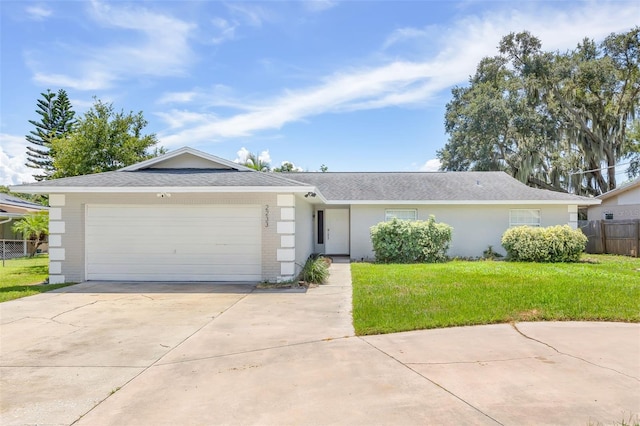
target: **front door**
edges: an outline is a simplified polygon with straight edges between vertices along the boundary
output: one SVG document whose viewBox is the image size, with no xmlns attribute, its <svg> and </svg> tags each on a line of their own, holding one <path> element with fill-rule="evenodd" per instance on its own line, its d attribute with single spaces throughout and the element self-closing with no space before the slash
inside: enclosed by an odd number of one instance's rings
<svg viewBox="0 0 640 426">
<path fill-rule="evenodd" d="M 345 255 L 349 254 L 349 209 L 326 209 L 324 214 L 325 216 L 325 254 L 341 255 Z"/>
</svg>

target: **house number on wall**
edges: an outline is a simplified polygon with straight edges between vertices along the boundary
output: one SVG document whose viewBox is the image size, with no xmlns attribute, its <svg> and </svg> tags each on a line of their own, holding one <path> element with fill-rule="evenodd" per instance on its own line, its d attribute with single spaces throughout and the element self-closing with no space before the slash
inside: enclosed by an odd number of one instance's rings
<svg viewBox="0 0 640 426">
<path fill-rule="evenodd" d="M 265 208 L 265 228 L 268 228 L 269 226 L 269 205 L 266 205 Z"/>
</svg>

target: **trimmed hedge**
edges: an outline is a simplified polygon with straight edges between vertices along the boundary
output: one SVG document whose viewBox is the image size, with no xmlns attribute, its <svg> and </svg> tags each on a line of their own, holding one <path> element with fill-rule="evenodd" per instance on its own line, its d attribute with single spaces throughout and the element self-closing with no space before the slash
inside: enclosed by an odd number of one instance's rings
<svg viewBox="0 0 640 426">
<path fill-rule="evenodd" d="M 580 255 L 585 249 L 588 239 L 580 230 L 573 229 L 567 225 L 542 228 L 522 226 L 508 229 L 503 235 L 501 242 L 507 253 L 509 260 L 520 261 L 545 262 L 574 262 L 579 260 Z"/>
<path fill-rule="evenodd" d="M 448 260 L 446 255 L 452 236 L 452 227 L 443 223 L 436 223 L 434 217 L 430 216 L 429 221 L 408 221 L 395 218 L 387 222 L 382 222 L 370 228 L 372 242 L 376 261 L 382 263 L 429 263 L 442 262 Z"/>
</svg>

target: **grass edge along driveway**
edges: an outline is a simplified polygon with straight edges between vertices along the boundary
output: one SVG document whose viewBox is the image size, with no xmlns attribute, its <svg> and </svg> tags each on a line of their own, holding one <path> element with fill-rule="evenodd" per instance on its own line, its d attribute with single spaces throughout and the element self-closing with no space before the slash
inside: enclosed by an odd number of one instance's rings
<svg viewBox="0 0 640 426">
<path fill-rule="evenodd" d="M 454 261 L 438 264 L 411 264 L 407 265 L 359 263 L 352 263 L 354 329 L 358 335 L 381 334 L 422 329 L 527 321 L 607 321 L 640 322 L 640 259 L 607 255 L 584 255 L 580 263 L 536 263 L 493 261 Z"/>
<path fill-rule="evenodd" d="M 0 262 L 0 302 L 3 302 L 49 291 L 66 286 L 71 284 L 42 284 L 48 276 L 48 255 L 39 255 L 32 258 L 27 257 L 23 258 L 5 260 L 5 267 Z"/>
</svg>

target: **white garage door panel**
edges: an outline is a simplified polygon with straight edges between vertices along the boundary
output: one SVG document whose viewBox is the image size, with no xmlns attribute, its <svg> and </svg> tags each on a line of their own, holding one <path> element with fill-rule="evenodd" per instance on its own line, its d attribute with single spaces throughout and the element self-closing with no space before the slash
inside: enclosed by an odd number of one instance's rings
<svg viewBox="0 0 640 426">
<path fill-rule="evenodd" d="M 253 282 L 258 280 L 252 276 L 241 277 L 236 274 L 224 275 L 218 275 L 215 279 L 211 279 L 209 275 L 197 275 L 185 273 L 165 276 L 163 279 L 150 279 L 145 275 L 138 276 L 130 273 L 112 273 L 105 275 L 96 274 L 91 280 L 98 281 L 112 281 L 135 282 L 147 282 L 151 281 L 156 282 L 172 282 L 176 283 L 185 282 Z"/>
<path fill-rule="evenodd" d="M 86 228 L 86 267 L 88 280 L 169 281 L 256 281 L 262 279 L 261 262 L 261 210 L 259 206 L 249 205 L 193 205 L 147 206 L 96 205 L 87 207 Z"/>
<path fill-rule="evenodd" d="M 192 263 L 196 262 L 198 263 L 216 261 L 221 261 L 235 263 L 246 263 L 247 260 L 238 255 L 247 255 L 248 260 L 253 256 L 259 256 L 261 251 L 259 247 L 233 247 L 226 249 L 219 247 L 210 247 L 206 246 L 200 251 L 174 250 L 158 247 L 143 247 L 139 250 L 147 257 L 152 257 L 160 262 L 174 261 Z M 125 263 L 133 263 L 138 262 L 130 257 L 122 259 L 122 248 L 119 251 L 112 248 L 103 248 L 94 251 L 88 255 L 87 259 L 89 263 L 94 263 L 102 261 L 109 261 L 120 260 Z M 128 251 L 132 251 L 132 247 L 128 247 Z"/>
<path fill-rule="evenodd" d="M 99 218 L 114 219 L 120 218 L 128 220 L 142 219 L 144 222 L 148 219 L 157 220 L 173 220 L 172 216 L 167 216 L 167 211 L 172 211 L 177 214 L 184 213 L 191 217 L 200 217 L 206 219 L 226 218 L 231 217 L 239 218 L 243 217 L 248 218 L 254 218 L 255 205 L 182 205 L 152 206 L 101 205 L 103 206 L 90 206 L 94 208 L 106 208 L 101 211 L 92 210 L 91 217 Z M 212 207 L 219 210 L 212 211 Z M 229 215 L 230 210 L 233 214 Z"/>
<path fill-rule="evenodd" d="M 181 275 L 184 273 L 191 275 L 200 275 L 204 276 L 212 274 L 219 275 L 252 275 L 259 274 L 260 270 L 254 265 L 185 265 L 186 272 L 176 273 L 175 268 L 170 265 L 165 264 L 147 265 L 128 265 L 125 267 L 119 264 L 102 264 L 93 266 L 92 270 L 94 274 L 108 275 L 116 268 L 123 273 L 134 275 L 161 274 L 166 275 Z M 242 266 L 243 270 L 242 274 L 238 273 L 237 266 Z"/>
<path fill-rule="evenodd" d="M 127 251 L 133 254 L 134 252 L 142 256 L 146 256 L 150 254 L 164 254 L 196 256 L 208 256 L 218 254 L 256 254 L 260 253 L 260 246 L 257 245 L 238 242 L 238 244 L 215 244 L 207 242 L 203 243 L 206 248 L 206 254 L 201 251 L 202 247 L 196 246 L 192 243 L 175 243 L 172 245 L 168 242 L 156 245 L 145 242 L 136 241 L 126 242 L 126 239 L 121 239 L 121 247 L 113 246 L 97 246 L 90 253 L 94 255 L 114 254 L 121 255 L 123 246 L 127 246 Z"/>
<path fill-rule="evenodd" d="M 88 230 L 95 238 L 103 238 L 112 235 L 115 227 L 128 228 L 136 231 L 135 233 L 123 234 L 119 235 L 121 242 L 145 244 L 150 240 L 150 237 L 156 237 L 152 233 L 161 233 L 157 237 L 162 237 L 162 241 L 175 244 L 186 243 L 191 239 L 196 238 L 200 241 L 207 241 L 212 244 L 223 245 L 235 245 L 238 241 L 246 244 L 255 243 L 255 232 L 256 224 L 245 222 L 238 224 L 228 223 L 224 228 L 218 224 L 211 224 L 203 222 L 200 229 L 184 226 L 183 229 L 174 229 L 181 226 L 179 223 L 175 223 L 166 225 L 160 225 L 156 227 L 128 222 L 110 222 L 107 224 L 102 224 L 99 228 L 89 227 Z M 153 238 L 153 243 L 158 243 L 157 239 Z M 249 230 L 245 227 L 251 227 Z"/>
<path fill-rule="evenodd" d="M 189 265 L 244 265 L 248 268 L 256 263 L 248 263 L 245 259 L 251 259 L 251 252 L 247 256 L 229 255 L 223 255 L 219 254 L 213 255 L 202 254 L 196 255 L 153 254 L 148 256 L 147 261 L 144 262 L 145 265 L 173 265 L 177 263 L 186 267 Z M 135 257 L 122 259 L 122 255 L 111 253 L 97 256 L 93 255 L 88 259 L 89 263 L 92 267 L 99 265 L 136 265 L 140 263 Z"/>
</svg>

